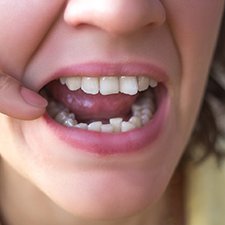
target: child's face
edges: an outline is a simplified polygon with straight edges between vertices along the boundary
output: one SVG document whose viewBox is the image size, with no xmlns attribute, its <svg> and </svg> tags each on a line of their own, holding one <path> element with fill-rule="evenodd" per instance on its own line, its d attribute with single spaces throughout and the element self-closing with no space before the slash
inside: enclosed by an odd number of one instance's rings
<svg viewBox="0 0 225 225">
<path fill-rule="evenodd" d="M 78 71 L 83 76 L 100 75 L 147 75 L 161 81 L 158 90 L 165 89 L 158 103 L 154 118 L 144 127 L 122 134 L 103 134 L 62 127 L 44 117 L 33 121 L 20 121 L 0 115 L 1 133 L 1 155 L 21 174 L 26 177 L 60 206 L 77 215 L 95 218 L 111 218 L 127 216 L 151 206 L 160 197 L 169 181 L 188 140 L 198 113 L 217 36 L 225 0 L 160 0 L 52 0 L 1 0 L 0 5 L 0 69 L 20 80 L 30 88 L 39 91 L 46 83 L 65 75 L 78 75 Z M 103 103 L 96 100 L 101 105 L 103 112 L 110 100 L 107 95 Z M 66 95 L 62 90 L 60 86 L 58 95 Z M 114 151 L 120 154 L 109 154 L 109 148 Z M 90 121 L 93 110 L 88 110 Z M 105 154 L 94 154 L 93 151 L 97 152 L 101 151 Z M 123 104 L 124 96 L 119 96 Z"/>
</svg>

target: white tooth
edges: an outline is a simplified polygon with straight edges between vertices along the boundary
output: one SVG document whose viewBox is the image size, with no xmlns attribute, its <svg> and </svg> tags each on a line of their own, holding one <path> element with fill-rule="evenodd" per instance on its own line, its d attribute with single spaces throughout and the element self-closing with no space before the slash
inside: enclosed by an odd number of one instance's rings
<svg viewBox="0 0 225 225">
<path fill-rule="evenodd" d="M 97 122 L 93 122 L 88 125 L 88 130 L 93 131 L 101 131 L 102 122 L 98 121 Z"/>
<path fill-rule="evenodd" d="M 84 123 L 80 123 L 74 126 L 77 128 L 81 128 L 79 129 L 87 130 L 88 128 L 88 124 Z"/>
<path fill-rule="evenodd" d="M 101 126 L 101 130 L 102 132 L 111 133 L 113 132 L 113 126 L 110 124 L 104 124 Z"/>
<path fill-rule="evenodd" d="M 141 116 L 142 123 L 143 125 L 149 122 L 150 120 L 149 116 L 145 114 Z"/>
<path fill-rule="evenodd" d="M 148 89 L 150 83 L 149 82 L 149 78 L 144 76 L 140 76 L 139 78 L 138 76 L 138 89 L 139 91 L 143 91 Z"/>
<path fill-rule="evenodd" d="M 70 127 L 74 127 L 77 123 L 77 121 L 71 118 L 67 118 L 69 119 L 66 119 L 63 123 L 65 126 Z"/>
<path fill-rule="evenodd" d="M 132 123 L 123 121 L 121 125 L 121 131 L 124 132 L 125 132 L 135 129 L 135 127 Z"/>
<path fill-rule="evenodd" d="M 120 78 L 120 92 L 126 94 L 133 95 L 137 94 L 138 90 L 137 78 L 136 77 L 122 76 Z"/>
<path fill-rule="evenodd" d="M 134 116 L 130 118 L 129 122 L 133 124 L 136 128 L 140 128 L 142 124 L 141 121 L 140 117 L 139 117 Z"/>
<path fill-rule="evenodd" d="M 149 82 L 150 87 L 154 88 L 158 86 L 158 82 L 152 79 L 150 79 Z"/>
<path fill-rule="evenodd" d="M 102 95 L 106 95 L 119 93 L 119 78 L 117 77 L 101 77 L 100 80 L 100 92 Z"/>
<path fill-rule="evenodd" d="M 60 82 L 62 85 L 66 84 L 66 80 L 67 78 L 66 77 L 62 77 L 61 79 L 60 77 Z"/>
<path fill-rule="evenodd" d="M 151 110 L 147 108 L 143 108 L 142 112 L 141 110 L 142 115 L 147 115 L 150 119 L 152 115 L 152 112 L 150 111 Z"/>
<path fill-rule="evenodd" d="M 114 132 L 120 132 L 121 130 L 121 124 L 123 120 L 122 118 L 112 118 L 109 120 L 111 125 L 112 125 Z"/>
<path fill-rule="evenodd" d="M 141 110 L 141 106 L 137 104 L 133 104 L 132 107 L 132 111 L 140 111 Z"/>
<path fill-rule="evenodd" d="M 99 79 L 96 77 L 83 77 L 82 80 L 81 84 L 81 88 L 85 93 L 92 94 L 97 94 L 99 91 Z"/>
<path fill-rule="evenodd" d="M 69 90 L 74 91 L 75 91 L 81 88 L 81 77 L 68 77 L 66 80 L 66 84 Z"/>
<path fill-rule="evenodd" d="M 132 115 L 136 117 L 141 117 L 141 111 L 133 111 Z"/>
<path fill-rule="evenodd" d="M 68 119 L 68 113 L 66 111 L 62 111 L 60 112 L 55 116 L 55 120 L 60 123 L 64 123 L 65 120 Z"/>
</svg>

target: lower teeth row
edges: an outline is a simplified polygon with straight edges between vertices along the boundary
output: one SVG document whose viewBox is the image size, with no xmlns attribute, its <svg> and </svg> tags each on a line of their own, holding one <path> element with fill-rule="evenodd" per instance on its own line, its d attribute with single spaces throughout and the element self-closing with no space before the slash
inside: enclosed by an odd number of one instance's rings
<svg viewBox="0 0 225 225">
<path fill-rule="evenodd" d="M 102 123 L 101 121 L 97 121 L 89 123 L 79 123 L 76 119 L 75 113 L 70 113 L 68 108 L 66 108 L 62 104 L 58 103 L 53 100 L 50 101 L 47 108 L 49 115 L 53 118 L 59 123 L 67 127 L 76 128 L 100 132 L 112 133 L 125 132 L 138 128 L 142 127 L 151 120 L 155 110 L 155 105 L 151 93 L 146 94 L 132 106 L 132 115 L 128 121 L 124 121 L 123 118 L 117 117 L 119 118 L 113 118 L 109 119 L 108 123 Z"/>
</svg>

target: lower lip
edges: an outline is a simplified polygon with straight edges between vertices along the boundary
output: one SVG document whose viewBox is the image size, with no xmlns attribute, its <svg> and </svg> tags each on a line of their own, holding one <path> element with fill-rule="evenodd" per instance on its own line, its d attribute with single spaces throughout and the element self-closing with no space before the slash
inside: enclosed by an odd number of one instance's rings
<svg viewBox="0 0 225 225">
<path fill-rule="evenodd" d="M 156 140 L 158 140 L 164 129 L 168 117 L 170 104 L 169 103 L 169 98 L 165 87 L 161 87 L 157 95 L 157 100 L 159 103 L 158 108 L 154 116 L 149 123 L 144 126 L 145 127 L 135 129 L 131 131 L 122 133 L 106 133 L 84 130 L 76 128 L 69 128 L 62 125 L 58 123 L 54 120 L 45 112 L 44 119 L 46 123 L 53 131 L 58 138 L 70 145 L 71 145 L 74 150 L 80 149 L 79 150 L 100 155 L 126 154 L 140 151 L 146 147 L 150 147 Z"/>
</svg>

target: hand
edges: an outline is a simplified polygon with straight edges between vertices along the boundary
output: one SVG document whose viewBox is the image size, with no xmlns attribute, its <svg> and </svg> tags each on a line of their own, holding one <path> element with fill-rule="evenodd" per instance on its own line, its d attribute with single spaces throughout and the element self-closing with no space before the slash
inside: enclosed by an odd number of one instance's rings
<svg viewBox="0 0 225 225">
<path fill-rule="evenodd" d="M 47 105 L 47 100 L 46 100 L 41 96 L 37 93 L 25 87 L 18 81 L 14 78 L 13 77 L 6 74 L 0 70 L 0 113 L 3 113 L 7 115 L 18 119 L 29 120 L 35 119 L 41 116 L 45 111 L 45 109 Z"/>
</svg>

